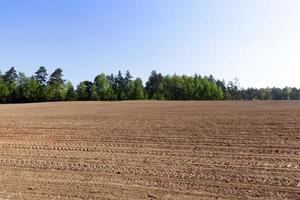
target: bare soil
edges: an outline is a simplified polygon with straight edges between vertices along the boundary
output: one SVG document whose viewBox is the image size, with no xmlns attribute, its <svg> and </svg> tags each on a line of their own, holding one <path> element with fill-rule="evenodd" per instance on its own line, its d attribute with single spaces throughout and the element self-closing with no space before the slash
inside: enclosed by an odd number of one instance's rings
<svg viewBox="0 0 300 200">
<path fill-rule="evenodd" d="M 200 199 L 209 200 L 216 199 L 236 200 L 300 200 L 300 101 L 274 101 L 198 102 L 188 101 L 184 102 L 170 101 L 126 101 L 124 102 L 72 102 L 0 105 L 0 199 L 137 199 L 170 199 Z"/>
</svg>

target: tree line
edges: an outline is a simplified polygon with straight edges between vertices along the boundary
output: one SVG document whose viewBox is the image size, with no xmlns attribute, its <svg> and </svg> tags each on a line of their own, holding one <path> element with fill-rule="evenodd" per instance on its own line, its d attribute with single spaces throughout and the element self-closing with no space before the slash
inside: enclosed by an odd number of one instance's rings
<svg viewBox="0 0 300 200">
<path fill-rule="evenodd" d="M 63 79 L 63 71 L 60 67 L 56 69 L 49 75 L 46 68 L 42 66 L 33 75 L 28 77 L 22 72 L 18 73 L 13 66 L 3 74 L 0 71 L 0 102 L 4 103 L 33 102 L 60 101 L 73 101 L 78 100 L 83 101 L 87 100 L 96 101 L 100 100 L 104 101 L 121 100 L 142 100 L 146 99 L 165 100 L 252 100 L 256 99 L 263 100 L 285 100 L 300 99 L 300 90 L 296 88 L 284 87 L 286 88 L 250 88 L 244 89 L 239 87 L 238 80 L 230 81 L 226 84 L 224 80 L 215 79 L 212 75 L 208 76 L 203 76 L 196 74 L 194 76 L 180 75 L 164 75 L 153 70 L 144 86 L 141 78 L 133 78 L 128 70 L 124 76 L 120 70 L 117 75 L 107 75 L 103 73 L 96 76 L 93 81 L 86 80 L 79 83 L 75 89 L 71 82 Z"/>
</svg>

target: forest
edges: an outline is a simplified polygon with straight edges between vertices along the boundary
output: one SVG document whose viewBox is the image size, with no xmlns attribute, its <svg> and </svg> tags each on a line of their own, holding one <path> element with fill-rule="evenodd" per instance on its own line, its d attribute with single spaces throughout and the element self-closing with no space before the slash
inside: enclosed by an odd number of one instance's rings
<svg viewBox="0 0 300 200">
<path fill-rule="evenodd" d="M 203 76 L 196 74 L 194 76 L 180 75 L 165 75 L 152 71 L 146 83 L 144 85 L 141 78 L 134 78 L 127 70 L 124 76 L 120 70 L 117 75 L 112 74 L 108 75 L 102 73 L 96 76 L 93 81 L 87 80 L 80 82 L 75 88 L 70 81 L 63 80 L 63 71 L 60 67 L 56 69 L 49 75 L 46 68 L 42 66 L 33 75 L 28 77 L 22 72 L 17 72 L 13 66 L 5 73 L 0 73 L 0 102 L 5 103 L 47 102 L 50 101 L 94 101 L 133 100 L 145 100 L 149 99 L 158 100 L 295 100 L 300 99 L 300 90 L 294 87 L 276 88 L 249 88 L 245 89 L 240 87 L 237 79 L 227 83 L 223 80 L 215 79 L 212 75 L 208 76 Z"/>
</svg>

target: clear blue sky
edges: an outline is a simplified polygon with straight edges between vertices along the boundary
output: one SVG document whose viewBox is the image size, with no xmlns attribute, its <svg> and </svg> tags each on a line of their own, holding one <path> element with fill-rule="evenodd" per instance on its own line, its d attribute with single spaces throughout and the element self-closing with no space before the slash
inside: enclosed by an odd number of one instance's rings
<svg viewBox="0 0 300 200">
<path fill-rule="evenodd" d="M 50 72 L 57 67 L 63 67 L 65 78 L 77 84 L 81 80 L 92 80 L 98 73 L 116 73 L 119 69 L 123 71 L 129 69 L 133 75 L 141 77 L 145 80 L 153 69 L 165 74 L 212 74 L 227 81 L 235 77 L 239 78 L 241 86 L 248 87 L 278 86 L 282 87 L 287 85 L 300 87 L 300 0 L 294 0 L 23 0 L 0 0 L 0 67 L 2 72 L 13 66 L 29 75 L 33 74 L 40 65 L 45 65 Z"/>
</svg>

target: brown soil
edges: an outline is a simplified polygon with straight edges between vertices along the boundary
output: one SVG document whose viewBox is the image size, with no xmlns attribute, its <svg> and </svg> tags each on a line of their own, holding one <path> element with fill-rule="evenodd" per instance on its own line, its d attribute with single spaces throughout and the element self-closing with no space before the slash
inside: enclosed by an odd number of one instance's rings
<svg viewBox="0 0 300 200">
<path fill-rule="evenodd" d="M 128 102 L 72 102 L 8 105 L 0 105 L 0 199 L 153 199 L 200 199 L 209 200 L 213 199 L 270 200 L 300 200 L 300 101 L 230 102 L 202 102 L 130 101 Z"/>
</svg>

